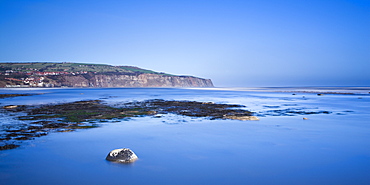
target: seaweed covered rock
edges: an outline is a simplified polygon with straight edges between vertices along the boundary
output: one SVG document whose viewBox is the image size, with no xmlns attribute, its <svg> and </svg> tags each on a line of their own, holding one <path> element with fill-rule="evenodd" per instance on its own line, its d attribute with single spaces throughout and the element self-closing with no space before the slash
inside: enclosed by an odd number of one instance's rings
<svg viewBox="0 0 370 185">
<path fill-rule="evenodd" d="M 117 149 L 113 150 L 107 155 L 106 160 L 114 162 L 123 163 L 131 163 L 137 160 L 138 158 L 135 153 L 131 150 L 127 148 L 123 148 L 121 149 Z"/>
</svg>

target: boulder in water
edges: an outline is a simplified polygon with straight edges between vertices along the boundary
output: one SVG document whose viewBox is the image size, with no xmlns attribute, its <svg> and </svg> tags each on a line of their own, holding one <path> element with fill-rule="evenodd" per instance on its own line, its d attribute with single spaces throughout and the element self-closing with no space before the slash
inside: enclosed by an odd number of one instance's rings
<svg viewBox="0 0 370 185">
<path fill-rule="evenodd" d="M 121 149 L 117 149 L 113 150 L 107 155 L 106 160 L 114 162 L 125 163 L 131 163 L 137 160 L 138 158 L 135 153 L 131 150 L 127 148 L 123 148 Z"/>
<path fill-rule="evenodd" d="M 224 117 L 222 118 L 227 119 L 239 120 L 244 121 L 249 120 L 254 121 L 258 121 L 259 119 L 258 117 L 254 116 L 245 116 L 229 115 L 224 115 Z"/>
</svg>

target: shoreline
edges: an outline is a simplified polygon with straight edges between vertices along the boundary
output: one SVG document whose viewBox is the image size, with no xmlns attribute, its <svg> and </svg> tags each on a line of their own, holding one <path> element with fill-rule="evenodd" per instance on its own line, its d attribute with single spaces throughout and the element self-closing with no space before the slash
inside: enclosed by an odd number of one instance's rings
<svg viewBox="0 0 370 185">
<path fill-rule="evenodd" d="M 279 93 L 292 93 L 292 95 L 305 94 L 317 94 L 318 96 L 327 95 L 343 95 L 366 96 L 370 96 L 370 87 L 302 87 L 245 87 L 241 88 L 241 87 L 234 88 L 230 87 L 119 87 L 97 88 L 91 87 L 85 88 L 81 88 L 72 87 L 68 88 L 0 88 L 0 95 L 7 94 L 12 94 L 11 91 L 28 91 L 33 92 L 31 91 L 46 90 L 59 90 L 63 89 L 68 90 L 96 89 L 188 89 L 198 90 L 221 91 L 229 91 L 252 92 L 258 92 Z M 26 96 L 23 94 L 32 95 L 38 95 L 34 93 L 21 93 L 17 96 Z"/>
<path fill-rule="evenodd" d="M 213 88 L 188 88 L 191 89 L 221 90 L 230 91 L 235 91 L 256 92 L 272 92 L 291 93 L 299 93 L 320 94 L 332 94 L 353 95 L 370 95 L 370 87 L 215 87 Z"/>
<path fill-rule="evenodd" d="M 370 96 L 365 96 L 361 99 L 352 95 L 336 95 L 318 96 L 314 94 L 299 94 L 295 97 L 290 93 L 228 91 L 216 90 L 163 89 L 115 88 L 117 89 L 93 89 L 18 91 L 0 91 L 2 93 L 45 93 L 37 96 L 29 96 L 0 99 L 0 106 L 15 105 L 24 105 L 36 108 L 25 112 L 0 111 L 4 116 L 0 117 L 4 134 L 8 134 L 15 141 L 8 141 L 8 148 L 0 151 L 2 168 L 0 179 L 3 184 L 43 184 L 47 183 L 78 184 L 90 184 L 107 182 L 122 183 L 123 178 L 127 184 L 146 184 L 151 183 L 162 184 L 192 184 L 195 178 L 197 182 L 225 182 L 231 184 L 288 184 L 306 182 L 313 184 L 337 184 L 343 182 L 350 184 L 354 180 L 370 181 L 370 177 L 366 173 L 370 168 L 370 162 L 367 157 L 370 151 L 369 124 Z M 189 114 L 193 112 L 183 100 L 205 102 L 205 104 L 196 103 L 195 110 L 203 111 L 203 106 L 213 106 L 208 102 L 245 105 L 241 109 L 253 112 L 261 121 L 244 121 L 225 119 L 208 119 L 178 115 L 171 113 Z M 110 115 L 111 111 L 123 116 L 138 114 L 146 109 L 136 109 L 148 104 L 158 107 L 158 111 L 170 111 L 172 113 L 158 112 L 152 116 L 139 116 L 130 118 L 106 120 L 87 121 L 84 125 L 73 125 L 72 121 L 85 116 L 99 116 L 95 113 Z M 131 165 L 112 163 L 104 159 L 108 153 L 116 148 L 131 148 L 140 159 Z M 43 116 L 39 113 L 48 113 L 42 117 L 48 120 L 18 120 L 19 115 L 24 119 L 31 119 Z M 181 105 L 177 110 L 166 105 L 176 103 Z M 143 102 L 152 99 L 165 99 L 173 102 L 152 101 Z M 67 124 L 64 128 L 56 128 L 56 123 Z M 101 100 L 103 105 L 96 105 L 92 100 Z M 70 111 L 61 111 L 60 107 L 66 107 Z M 120 108 L 126 109 L 112 109 L 105 106 Z M 88 101 L 92 103 L 84 102 L 72 103 L 76 101 Z M 32 135 L 36 136 L 29 140 L 25 140 Z M 42 130 L 49 131 L 45 136 Z M 274 177 L 267 180 L 262 177 Z"/>
</svg>

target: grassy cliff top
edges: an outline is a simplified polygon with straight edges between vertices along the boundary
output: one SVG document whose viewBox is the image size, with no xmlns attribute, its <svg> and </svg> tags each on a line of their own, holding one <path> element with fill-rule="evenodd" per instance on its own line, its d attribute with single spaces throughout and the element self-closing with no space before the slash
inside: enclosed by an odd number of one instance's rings
<svg viewBox="0 0 370 185">
<path fill-rule="evenodd" d="M 0 72 L 4 72 L 8 70 L 11 70 L 15 72 L 28 72 L 32 71 L 49 72 L 58 72 L 62 71 L 67 72 L 81 72 L 81 71 L 101 73 L 109 72 L 128 73 L 148 73 L 152 74 L 171 75 L 169 74 L 162 73 L 131 66 L 114 66 L 103 64 L 96 64 L 78 63 L 62 62 L 64 63 L 48 62 L 36 62 L 12 63 L 0 63 Z"/>
</svg>

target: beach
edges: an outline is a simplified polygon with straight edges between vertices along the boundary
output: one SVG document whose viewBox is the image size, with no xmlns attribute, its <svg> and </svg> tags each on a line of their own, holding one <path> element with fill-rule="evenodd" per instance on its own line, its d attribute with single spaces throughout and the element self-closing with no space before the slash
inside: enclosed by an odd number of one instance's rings
<svg viewBox="0 0 370 185">
<path fill-rule="evenodd" d="M 253 112 L 254 116 L 258 117 L 259 121 L 245 121 L 225 119 L 210 119 L 206 117 L 193 117 L 170 113 L 97 121 L 98 128 L 78 129 L 71 132 L 52 132 L 47 135 L 20 142 L 18 148 L 0 151 L 0 180 L 2 184 L 102 184 L 109 183 L 132 184 L 370 184 L 370 127 L 369 123 L 370 97 L 368 87 L 316 87 L 314 88 L 205 88 L 122 88 L 82 89 L 1 89 L 0 94 L 36 94 L 32 96 L 9 97 L 0 100 L 0 106 L 15 105 L 33 105 L 60 104 L 79 101 L 99 100 L 110 106 L 118 106 L 126 102 L 134 102 L 157 99 L 183 101 L 212 102 L 220 104 L 232 104 L 243 105 L 242 109 Z M 109 151 L 120 148 L 131 148 L 139 158 L 136 162 L 129 164 L 118 164 L 104 160 Z M 16 119 L 26 113 L 2 110 L 1 125 L 3 133 L 6 125 L 26 124 L 30 121 Z"/>
</svg>

